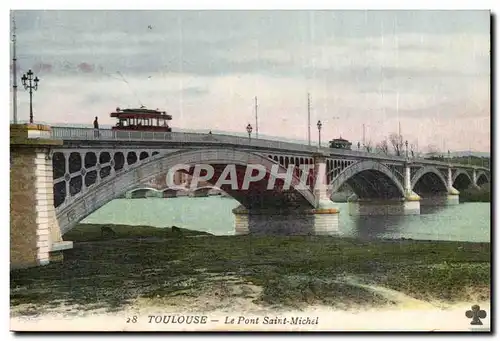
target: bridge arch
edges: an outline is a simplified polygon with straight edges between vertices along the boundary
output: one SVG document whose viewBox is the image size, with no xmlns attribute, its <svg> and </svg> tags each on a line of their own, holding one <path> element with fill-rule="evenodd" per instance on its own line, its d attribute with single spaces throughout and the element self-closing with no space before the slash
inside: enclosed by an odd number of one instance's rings
<svg viewBox="0 0 500 341">
<path fill-rule="evenodd" d="M 400 198 L 404 197 L 404 189 L 401 183 L 396 176 L 388 167 L 381 163 L 369 160 L 365 160 L 352 164 L 339 173 L 332 181 L 329 186 L 330 193 L 335 193 L 346 181 L 360 199 L 380 198 L 385 199 Z"/>
<path fill-rule="evenodd" d="M 414 192 L 420 195 L 422 194 L 426 194 L 430 192 L 447 192 L 447 182 L 442 173 L 435 167 L 430 166 L 426 166 L 418 170 L 415 174 L 411 180 L 411 187 Z"/>
<path fill-rule="evenodd" d="M 193 189 L 192 190 L 193 192 L 200 191 L 207 191 L 215 189 L 216 190 L 223 190 L 217 186 L 213 185 L 207 185 L 205 186 L 200 186 Z"/>
<path fill-rule="evenodd" d="M 490 183 L 490 178 L 486 171 L 479 171 L 476 176 L 476 185 L 479 186 L 480 186 L 486 183 Z"/>
<path fill-rule="evenodd" d="M 268 176 L 272 166 L 277 163 L 258 154 L 243 151 L 224 149 L 205 149 L 193 151 L 179 151 L 165 155 L 157 155 L 145 162 L 119 173 L 105 181 L 94 185 L 68 205 L 57 211 L 56 207 L 56 213 L 62 235 L 70 230 L 80 221 L 110 201 L 123 195 L 131 190 L 139 188 L 152 179 L 165 173 L 175 165 L 184 164 L 193 166 L 197 164 L 226 165 L 234 165 L 243 169 L 249 164 L 260 164 L 266 168 Z M 258 195 L 263 196 L 275 202 L 307 207 L 314 207 L 315 203 L 314 195 L 310 189 L 296 188 L 300 181 L 299 177 L 293 176 L 291 186 L 291 191 L 281 191 L 270 190 L 263 193 L 252 193 L 222 189 L 244 206 L 249 204 L 247 197 L 259 199 Z M 279 166 L 279 173 L 286 173 L 286 168 Z"/>
<path fill-rule="evenodd" d="M 470 176 L 468 172 L 462 169 L 458 169 L 454 174 L 452 178 L 453 186 L 455 189 L 460 190 L 458 191 L 464 190 L 471 186 L 473 184 L 473 180 Z"/>
<path fill-rule="evenodd" d="M 131 197 L 132 198 L 137 194 L 135 193 L 145 192 L 145 196 L 147 196 L 146 192 L 154 193 L 153 197 L 154 196 L 159 196 L 162 192 L 159 190 L 155 188 L 145 186 L 143 187 L 135 188 L 127 192 L 126 195 L 127 198 Z"/>
<path fill-rule="evenodd" d="M 222 192 L 224 192 L 224 190 L 223 190 L 217 186 L 213 185 L 207 185 L 203 186 L 199 186 L 193 189 L 189 188 L 190 187 L 176 189 L 167 187 L 159 190 L 157 190 L 161 193 L 172 191 L 173 192 L 187 192 L 191 193 L 202 192 L 208 192 L 211 190 L 218 190 Z"/>
<path fill-rule="evenodd" d="M 128 191 L 127 194 L 132 194 L 132 195 L 137 192 L 146 191 L 154 192 L 160 194 L 166 191 L 172 191 L 176 192 L 179 191 L 193 192 L 200 191 L 205 191 L 214 189 L 217 190 L 222 190 L 222 189 L 214 185 L 207 185 L 205 186 L 199 186 L 193 189 L 189 188 L 171 188 L 167 187 L 158 189 L 159 188 L 154 188 L 146 186 L 141 186 Z"/>
</svg>

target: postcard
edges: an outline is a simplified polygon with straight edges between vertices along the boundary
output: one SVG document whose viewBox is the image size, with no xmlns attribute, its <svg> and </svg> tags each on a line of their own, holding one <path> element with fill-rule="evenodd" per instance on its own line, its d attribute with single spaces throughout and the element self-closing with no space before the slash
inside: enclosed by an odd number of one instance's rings
<svg viewBox="0 0 500 341">
<path fill-rule="evenodd" d="M 490 10 L 15 10 L 11 12 L 10 217 L 10 331 L 324 331 L 409 332 L 446 331 L 491 332 L 491 203 Z"/>
</svg>

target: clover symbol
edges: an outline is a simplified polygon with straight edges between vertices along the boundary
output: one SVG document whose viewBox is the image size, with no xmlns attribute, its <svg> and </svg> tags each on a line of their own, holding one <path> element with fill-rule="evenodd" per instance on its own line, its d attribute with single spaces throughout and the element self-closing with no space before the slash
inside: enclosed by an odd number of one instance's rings
<svg viewBox="0 0 500 341">
<path fill-rule="evenodd" d="M 480 305 L 472 305 L 471 310 L 467 310 L 465 314 L 467 318 L 471 318 L 472 320 L 470 324 L 473 325 L 483 325 L 483 324 L 480 319 L 484 319 L 487 315 L 485 311 L 480 309 Z"/>
</svg>

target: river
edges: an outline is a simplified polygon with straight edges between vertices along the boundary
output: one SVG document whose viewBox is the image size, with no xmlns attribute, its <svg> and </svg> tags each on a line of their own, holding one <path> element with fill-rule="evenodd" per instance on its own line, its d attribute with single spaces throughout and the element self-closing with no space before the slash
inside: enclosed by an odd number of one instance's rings
<svg viewBox="0 0 500 341">
<path fill-rule="evenodd" d="M 363 239 L 392 239 L 409 238 L 421 240 L 436 240 L 490 242 L 490 232 L 491 228 L 489 203 L 462 203 L 458 205 L 434 208 L 422 207 L 420 215 L 400 216 L 384 216 L 356 217 L 348 215 L 348 208 L 346 203 L 338 203 L 337 206 L 340 210 L 339 227 L 337 232 L 339 236 Z M 136 199 L 115 199 L 84 219 L 81 223 L 108 224 L 144 225 L 159 227 L 169 227 L 173 225 L 189 229 L 208 232 L 217 235 L 234 235 L 234 217 L 231 210 L 238 206 L 238 202 L 232 199 L 214 196 L 197 198 L 183 197 L 167 199 L 152 198 Z"/>
</svg>

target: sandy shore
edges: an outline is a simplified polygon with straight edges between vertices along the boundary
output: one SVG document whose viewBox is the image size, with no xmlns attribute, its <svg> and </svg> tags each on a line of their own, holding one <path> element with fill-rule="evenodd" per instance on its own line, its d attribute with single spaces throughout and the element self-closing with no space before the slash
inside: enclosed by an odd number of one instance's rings
<svg viewBox="0 0 500 341">
<path fill-rule="evenodd" d="M 370 290 L 380 293 L 395 304 L 379 307 L 347 307 L 343 309 L 321 306 L 310 306 L 301 310 L 285 310 L 256 304 L 254 298 L 260 294 L 261 288 L 253 285 L 234 284 L 225 288 L 226 294 L 216 289 L 203 292 L 197 297 L 180 297 L 145 299 L 137 299 L 126 308 L 114 313 L 107 312 L 103 309 L 97 310 L 84 310 L 77 306 L 62 305 L 45 309 L 31 305 L 21 305 L 11 309 L 11 330 L 20 331 L 431 331 L 470 331 L 472 327 L 482 331 L 488 331 L 490 327 L 490 302 L 475 303 L 488 313 L 481 326 L 470 326 L 471 320 L 465 316 L 465 312 L 471 308 L 472 303 L 466 302 L 452 305 L 441 302 L 429 302 L 416 299 L 397 291 L 378 286 L 367 286 Z"/>
</svg>

